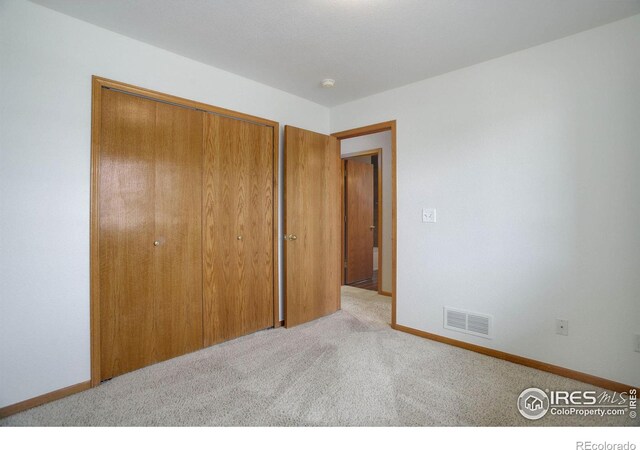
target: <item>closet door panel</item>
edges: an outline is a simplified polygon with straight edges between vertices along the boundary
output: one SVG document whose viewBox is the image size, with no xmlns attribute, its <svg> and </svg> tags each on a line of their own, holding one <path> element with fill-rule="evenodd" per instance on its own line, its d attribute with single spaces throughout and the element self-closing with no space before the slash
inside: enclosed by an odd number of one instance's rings
<svg viewBox="0 0 640 450">
<path fill-rule="evenodd" d="M 102 116 L 99 191 L 100 319 L 101 341 L 101 379 L 107 379 L 119 374 L 153 363 L 155 262 L 153 242 L 154 238 L 155 140 L 156 102 L 109 90 L 104 90 L 102 94 Z"/>
<path fill-rule="evenodd" d="M 241 165 L 246 175 L 242 188 L 245 192 L 247 207 L 242 210 L 239 227 L 244 247 L 244 267 L 249 268 L 246 280 L 246 297 L 249 301 L 250 307 L 248 319 L 242 334 L 248 333 L 274 326 L 273 278 L 274 274 L 273 239 L 273 128 L 244 122 L 241 126 L 241 140 L 243 148 Z"/>
<path fill-rule="evenodd" d="M 203 182 L 204 274 L 204 345 L 209 345 L 273 326 L 273 136 L 272 128 L 207 113 L 205 117 L 204 178 Z"/>
<path fill-rule="evenodd" d="M 155 236 L 158 245 L 154 246 L 155 264 L 155 358 L 160 361 L 202 348 L 202 230 L 201 215 L 202 167 L 202 127 L 203 113 L 157 102 L 156 121 Z"/>
</svg>

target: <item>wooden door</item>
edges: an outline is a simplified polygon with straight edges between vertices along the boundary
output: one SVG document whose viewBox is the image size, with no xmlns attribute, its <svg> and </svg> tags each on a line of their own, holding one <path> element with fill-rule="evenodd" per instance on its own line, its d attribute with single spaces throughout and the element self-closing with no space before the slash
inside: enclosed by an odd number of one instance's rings
<svg viewBox="0 0 640 450">
<path fill-rule="evenodd" d="M 373 245 L 375 229 L 374 225 L 374 201 L 373 164 L 352 160 L 345 160 L 345 203 L 346 225 L 346 282 L 351 283 L 359 281 L 373 278 Z"/>
<path fill-rule="evenodd" d="M 202 347 L 201 247 L 201 196 L 202 113 L 168 105 L 110 90 L 104 90 L 102 94 L 101 148 L 99 166 L 99 226 L 101 379 L 106 379 Z"/>
<path fill-rule="evenodd" d="M 102 95 L 102 127 L 99 181 L 99 227 L 100 281 L 101 380 L 154 363 L 154 297 L 155 263 L 153 242 L 155 238 L 155 201 L 153 193 L 155 189 L 155 103 L 150 101 L 105 89 Z"/>
<path fill-rule="evenodd" d="M 339 143 L 336 138 L 288 126 L 285 129 L 285 222 L 284 227 L 286 238 L 284 246 L 285 286 L 285 323 L 288 328 L 336 312 L 340 307 L 340 291 L 342 264 L 341 259 L 341 206 L 342 172 Z"/>
<path fill-rule="evenodd" d="M 257 331 L 274 325 L 273 302 L 273 201 L 273 128 L 249 122 L 207 113 L 205 117 L 204 181 L 204 342 L 206 346 Z"/>
<path fill-rule="evenodd" d="M 202 130 L 204 113 L 156 102 L 155 165 L 155 241 L 160 244 L 154 248 L 155 264 L 155 301 L 156 327 L 154 336 L 156 361 L 161 361 L 203 348 L 202 308 L 202 220 L 201 216 L 202 200 Z"/>
</svg>

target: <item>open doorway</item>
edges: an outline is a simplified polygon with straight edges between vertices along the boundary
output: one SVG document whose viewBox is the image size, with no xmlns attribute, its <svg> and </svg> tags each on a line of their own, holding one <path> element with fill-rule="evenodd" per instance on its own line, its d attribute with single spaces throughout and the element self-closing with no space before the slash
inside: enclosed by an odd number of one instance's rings
<svg viewBox="0 0 640 450">
<path fill-rule="evenodd" d="M 382 254 L 379 247 L 382 243 L 382 168 L 381 159 L 383 148 L 348 153 L 342 155 L 343 163 L 343 209 L 344 219 L 342 245 L 344 266 L 342 276 L 343 284 L 359 288 L 378 292 L 382 291 L 381 284 L 381 279 L 378 275 L 381 266 Z"/>
<path fill-rule="evenodd" d="M 385 316 L 384 322 L 389 323 L 389 309 L 391 314 L 390 323 L 393 328 L 396 323 L 396 240 L 395 177 L 396 121 L 390 121 L 344 131 L 332 134 L 340 141 L 340 151 L 343 162 L 343 188 L 342 269 L 343 299 L 350 297 L 366 299 L 365 303 L 373 305 L 380 317 Z M 354 244 L 354 236 L 349 233 L 349 226 L 354 224 L 354 220 L 361 223 L 356 228 L 355 242 L 364 250 L 359 252 L 358 261 L 354 261 L 354 255 L 349 256 L 349 238 Z M 356 275 L 349 279 L 350 271 L 353 275 L 359 268 L 352 265 L 360 265 L 361 260 L 367 267 L 371 266 L 371 276 Z M 352 194 L 354 190 L 359 194 L 355 196 L 356 207 L 349 207 L 349 202 L 355 200 L 349 198 L 350 181 Z M 354 179 L 349 180 L 349 174 L 355 174 Z M 353 217 L 354 208 L 357 214 Z M 357 309 L 365 304 L 360 303 Z"/>
<path fill-rule="evenodd" d="M 393 209 L 392 186 L 392 159 L 393 137 L 390 129 L 364 135 L 349 137 L 340 140 L 341 157 L 343 158 L 343 256 L 342 260 L 344 265 L 343 284 L 375 290 L 381 295 L 391 296 L 393 288 L 392 273 L 392 213 Z"/>
</svg>

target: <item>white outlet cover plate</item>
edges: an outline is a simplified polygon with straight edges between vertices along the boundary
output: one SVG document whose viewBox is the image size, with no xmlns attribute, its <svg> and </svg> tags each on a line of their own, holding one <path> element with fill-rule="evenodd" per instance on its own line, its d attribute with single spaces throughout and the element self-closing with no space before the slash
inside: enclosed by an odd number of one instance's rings
<svg viewBox="0 0 640 450">
<path fill-rule="evenodd" d="M 436 223 L 436 209 L 430 208 L 424 208 L 422 211 L 422 222 L 425 223 Z"/>
<path fill-rule="evenodd" d="M 566 336 L 568 336 L 569 332 L 569 325 L 567 320 L 556 319 L 556 334 Z"/>
</svg>

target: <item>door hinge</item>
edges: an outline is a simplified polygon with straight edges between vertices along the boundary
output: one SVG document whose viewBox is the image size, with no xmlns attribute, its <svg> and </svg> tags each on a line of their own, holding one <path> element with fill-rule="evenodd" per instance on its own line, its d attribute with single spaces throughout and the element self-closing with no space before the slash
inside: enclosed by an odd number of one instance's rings
<svg viewBox="0 0 640 450">
<path fill-rule="evenodd" d="M 347 264 L 347 260 L 345 260 L 344 263 L 344 268 L 347 269 L 348 268 Z"/>
</svg>

